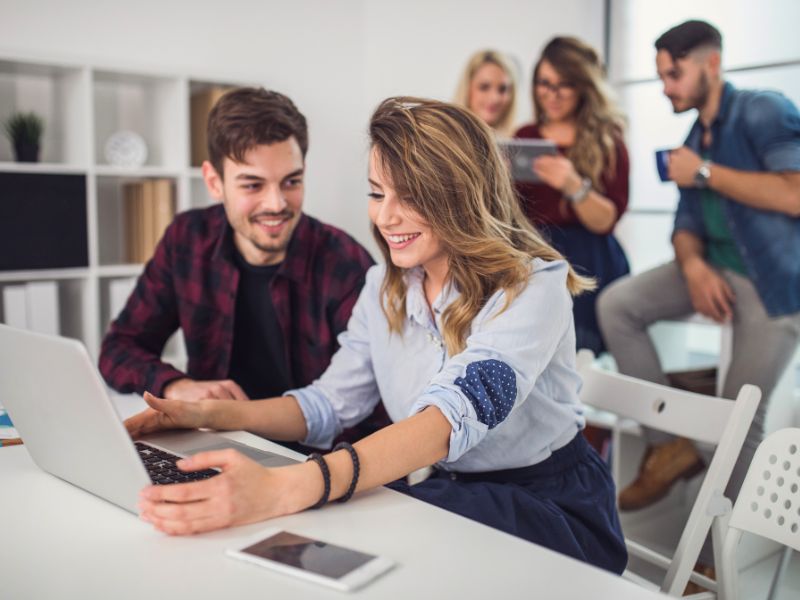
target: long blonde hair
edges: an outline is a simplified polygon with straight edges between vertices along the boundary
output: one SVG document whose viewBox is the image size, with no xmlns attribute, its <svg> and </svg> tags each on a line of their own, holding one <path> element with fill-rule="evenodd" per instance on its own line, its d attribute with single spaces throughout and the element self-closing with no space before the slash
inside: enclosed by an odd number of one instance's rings
<svg viewBox="0 0 800 600">
<path fill-rule="evenodd" d="M 512 133 L 516 111 L 517 83 L 516 70 L 510 61 L 500 52 L 490 49 L 484 49 L 473 54 L 469 59 L 461 75 L 453 101 L 462 107 L 469 108 L 470 92 L 472 80 L 478 70 L 486 64 L 494 64 L 504 71 L 509 79 L 511 99 L 506 109 L 500 117 L 497 123 L 493 128 L 503 136 L 509 137 Z"/>
<path fill-rule="evenodd" d="M 451 356 L 463 350 L 473 320 L 492 294 L 501 289 L 507 293 L 506 307 L 526 285 L 530 277 L 530 261 L 535 256 L 549 261 L 563 258 L 537 232 L 520 209 L 506 164 L 499 151 L 493 134 L 487 125 L 465 108 L 439 101 L 407 97 L 385 99 L 372 116 L 369 129 L 370 140 L 382 173 L 388 178 L 405 205 L 424 220 L 439 239 L 448 259 L 448 283 L 454 284 L 460 293 L 442 314 L 444 341 Z M 388 244 L 373 224 L 373 234 L 386 262 L 386 270 L 381 291 L 383 309 L 393 332 L 401 333 L 406 316 L 405 309 L 406 286 L 403 269 L 392 264 Z M 566 286 L 573 295 L 592 288 L 593 282 L 576 274 L 570 266 Z"/>
<path fill-rule="evenodd" d="M 533 73 L 533 91 L 534 117 L 540 123 L 547 123 L 546 114 L 537 97 L 535 82 L 538 78 L 541 64 L 545 60 L 555 69 L 563 80 L 573 84 L 578 98 L 575 119 L 576 137 L 567 154 L 577 172 L 591 179 L 594 188 L 603 191 L 602 178 L 604 174 L 611 176 L 615 173 L 617 156 L 616 146 L 624 131 L 625 119 L 613 100 L 613 94 L 605 79 L 604 69 L 595 50 L 577 38 L 571 37 L 555 37 L 545 47 Z"/>
</svg>

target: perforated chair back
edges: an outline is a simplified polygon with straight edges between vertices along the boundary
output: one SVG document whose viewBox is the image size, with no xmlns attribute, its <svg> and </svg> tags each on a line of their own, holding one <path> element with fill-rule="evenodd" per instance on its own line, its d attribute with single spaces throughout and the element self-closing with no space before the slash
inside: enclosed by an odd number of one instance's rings
<svg viewBox="0 0 800 600">
<path fill-rule="evenodd" d="M 772 433 L 759 445 L 749 469 L 730 519 L 729 525 L 738 529 L 754 533 L 791 547 L 800 551 L 800 428 L 787 428 Z"/>
<path fill-rule="evenodd" d="M 721 585 L 720 596 L 726 600 L 732 600 L 738 597 L 736 549 L 744 531 L 765 537 L 796 550 L 800 550 L 800 428 L 786 428 L 774 432 L 761 442 L 753 458 L 730 518 L 728 532 L 726 536 L 722 562 L 717 571 Z"/>
</svg>

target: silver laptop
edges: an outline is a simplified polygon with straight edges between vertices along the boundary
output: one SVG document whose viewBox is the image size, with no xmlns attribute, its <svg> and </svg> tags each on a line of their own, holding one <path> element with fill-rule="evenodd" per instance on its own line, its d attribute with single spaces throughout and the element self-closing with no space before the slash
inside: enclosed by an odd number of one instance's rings
<svg viewBox="0 0 800 600">
<path fill-rule="evenodd" d="M 0 402 L 4 405 L 34 462 L 43 470 L 136 514 L 140 489 L 156 480 L 145 467 L 164 451 L 181 457 L 209 450 L 234 448 L 265 466 L 279 466 L 296 463 L 292 459 L 237 443 L 214 433 L 194 431 L 169 432 L 148 436 L 142 441 L 150 447 L 137 449 L 128 434 L 108 394 L 107 389 L 84 346 L 79 341 L 16 329 L 0 324 Z M 164 468 L 164 461 L 157 468 Z"/>
</svg>

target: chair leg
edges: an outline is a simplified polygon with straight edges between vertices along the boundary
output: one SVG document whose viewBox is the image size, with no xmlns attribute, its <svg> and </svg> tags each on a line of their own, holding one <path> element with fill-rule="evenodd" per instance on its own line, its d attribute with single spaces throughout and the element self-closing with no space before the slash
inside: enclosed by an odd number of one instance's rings
<svg viewBox="0 0 800 600">
<path fill-rule="evenodd" d="M 723 556 L 724 543 L 728 530 L 728 525 L 730 518 L 730 514 L 724 514 L 716 517 L 712 522 L 711 535 L 712 533 L 713 567 L 717 570 L 724 559 Z"/>
<path fill-rule="evenodd" d="M 738 569 L 736 557 L 737 548 L 742 536 L 742 531 L 732 527 L 729 527 L 722 546 L 722 553 L 720 562 L 716 565 L 718 588 L 718 597 L 722 600 L 737 600 L 739 597 Z"/>
<path fill-rule="evenodd" d="M 787 546 L 784 549 L 777 569 L 773 578 L 767 598 L 767 600 L 774 600 L 776 594 L 778 590 L 782 577 L 790 562 L 792 554 L 792 548 Z"/>
</svg>

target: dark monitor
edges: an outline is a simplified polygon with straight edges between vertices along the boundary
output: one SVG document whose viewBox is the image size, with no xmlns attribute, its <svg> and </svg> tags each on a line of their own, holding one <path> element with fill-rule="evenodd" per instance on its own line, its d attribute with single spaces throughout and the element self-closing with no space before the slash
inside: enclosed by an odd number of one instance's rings
<svg viewBox="0 0 800 600">
<path fill-rule="evenodd" d="M 0 172 L 0 270 L 52 269 L 88 266 L 86 175 L 79 175 Z"/>
</svg>

